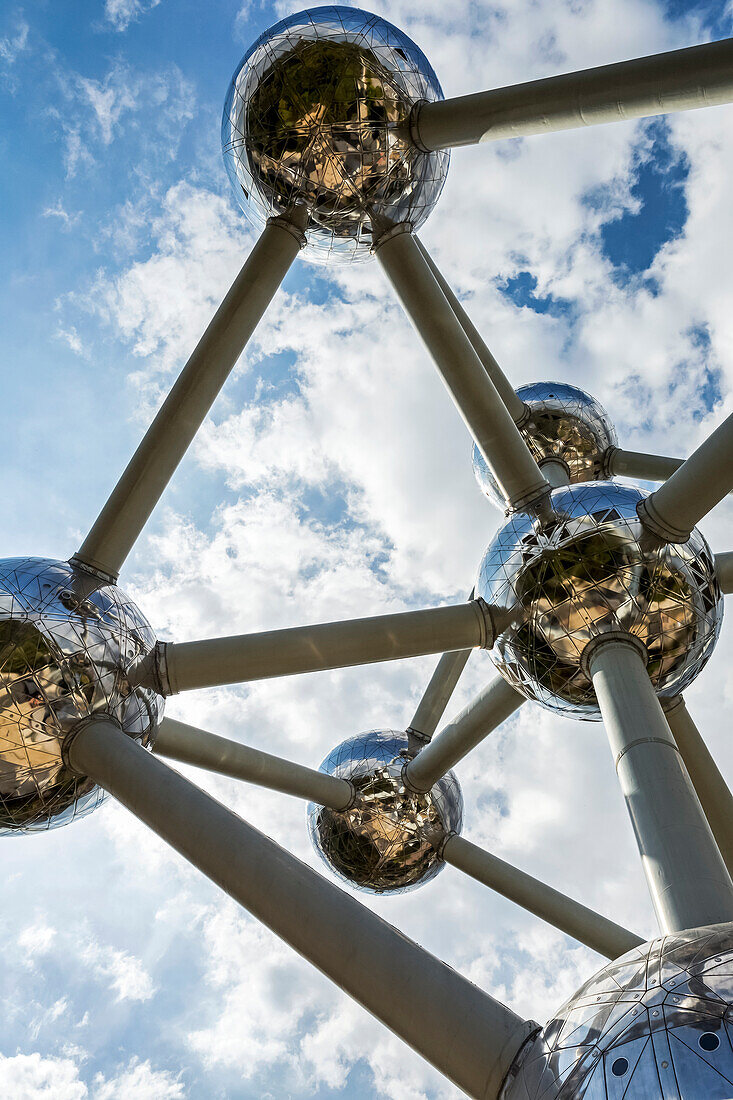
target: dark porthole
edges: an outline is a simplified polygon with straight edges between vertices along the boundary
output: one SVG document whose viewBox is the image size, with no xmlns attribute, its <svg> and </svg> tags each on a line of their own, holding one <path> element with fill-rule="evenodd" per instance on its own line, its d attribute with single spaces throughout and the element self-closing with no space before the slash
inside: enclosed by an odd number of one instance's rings
<svg viewBox="0 0 733 1100">
<path fill-rule="evenodd" d="M 629 1064 L 627 1059 L 623 1057 L 617 1059 L 612 1063 L 611 1070 L 615 1076 L 620 1077 L 626 1073 L 629 1067 Z"/>
<path fill-rule="evenodd" d="M 715 1033 L 707 1032 L 700 1036 L 698 1041 L 700 1048 L 707 1052 L 711 1052 L 717 1049 L 720 1044 L 720 1039 Z"/>
</svg>

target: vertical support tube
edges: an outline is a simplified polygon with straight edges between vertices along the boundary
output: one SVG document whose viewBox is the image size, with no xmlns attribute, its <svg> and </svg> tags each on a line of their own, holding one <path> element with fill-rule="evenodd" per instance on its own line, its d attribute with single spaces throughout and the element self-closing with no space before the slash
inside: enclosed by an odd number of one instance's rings
<svg viewBox="0 0 733 1100">
<path fill-rule="evenodd" d="M 305 241 L 302 228 L 281 217 L 269 221 L 232 286 L 203 335 L 73 560 L 115 578 L 232 369 Z"/>
<path fill-rule="evenodd" d="M 722 856 L 730 873 L 733 878 L 733 796 L 687 709 L 682 695 L 662 702 L 663 709 L 675 740 Z"/>
<path fill-rule="evenodd" d="M 541 471 L 552 488 L 567 487 L 570 483 L 570 472 L 568 466 L 562 459 L 549 458 L 543 460 L 540 464 Z"/>
<path fill-rule="evenodd" d="M 442 776 L 511 715 L 526 700 L 501 677 L 497 677 L 466 706 L 455 719 L 443 728 L 438 735 L 407 764 L 403 772 L 405 783 L 412 789 L 418 792 L 429 791 Z"/>
<path fill-rule="evenodd" d="M 594 639 L 584 655 L 592 680 L 615 761 L 617 773 L 633 825 L 654 907 L 663 933 L 733 920 L 733 883 L 719 851 L 646 670 L 643 648 L 631 635 L 612 634 Z"/>
<path fill-rule="evenodd" d="M 686 541 L 695 525 L 733 489 L 733 414 L 731 414 L 655 492 L 639 503 L 638 510 L 640 519 L 651 533 L 667 542 L 677 543 Z"/>
<path fill-rule="evenodd" d="M 377 257 L 419 335 L 423 340 L 475 441 L 512 508 L 542 507 L 550 490 L 518 429 L 427 264 L 408 226 L 400 225 L 384 234 L 375 247 Z"/>
<path fill-rule="evenodd" d="M 157 731 L 153 749 L 157 755 L 308 800 L 338 810 L 344 810 L 354 799 L 354 787 L 349 781 L 283 759 L 170 718 L 164 718 Z"/>
<path fill-rule="evenodd" d="M 95 780 L 205 875 L 367 1009 L 470 1096 L 484 1100 L 494 1099 L 517 1052 L 534 1027 L 432 956 L 343 891 L 327 881 L 150 754 L 107 720 L 99 719 L 80 728 L 67 749 L 72 769 Z"/>
<path fill-rule="evenodd" d="M 610 959 L 615 959 L 645 942 L 638 936 L 456 834 L 451 834 L 443 844 L 440 854 L 447 863 L 480 882 L 587 946 Z"/>
<path fill-rule="evenodd" d="M 524 403 L 519 397 L 450 286 L 420 240 L 416 237 L 416 242 L 428 266 L 486 371 L 515 423 L 519 424 L 527 417 L 527 409 Z"/>
</svg>

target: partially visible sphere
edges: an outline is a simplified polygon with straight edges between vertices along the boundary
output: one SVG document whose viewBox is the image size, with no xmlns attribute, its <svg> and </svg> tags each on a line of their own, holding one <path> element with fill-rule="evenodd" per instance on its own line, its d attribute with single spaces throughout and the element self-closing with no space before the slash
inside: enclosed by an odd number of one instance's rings
<svg viewBox="0 0 733 1100">
<path fill-rule="evenodd" d="M 391 225 L 409 221 L 414 230 L 424 222 L 441 193 L 449 162 L 448 151 L 423 153 L 410 142 L 408 128 L 411 109 L 419 101 L 437 101 L 444 97 L 432 67 L 414 42 L 386 20 L 355 8 L 328 6 L 293 14 L 264 32 L 249 49 L 234 74 L 225 104 L 222 127 L 223 158 L 238 201 L 250 221 L 261 229 L 267 219 L 306 204 L 310 215 L 305 256 L 317 262 L 348 262 L 368 258 L 375 236 Z"/>
<path fill-rule="evenodd" d="M 529 409 L 530 418 L 519 430 L 536 460 L 539 464 L 544 459 L 559 459 L 567 463 L 571 484 L 599 480 L 603 475 L 603 456 L 608 447 L 616 446 L 618 441 L 615 429 L 606 411 L 598 401 L 581 389 L 564 383 L 550 382 L 538 382 L 519 387 L 516 392 Z M 475 443 L 473 449 L 473 469 L 478 484 L 487 497 L 503 509 L 507 504 L 489 468 Z"/>
<path fill-rule="evenodd" d="M 682 1100 L 729 1100 L 733 1095 L 733 925 L 726 923 L 666 935 L 631 951 L 596 974 L 558 1012 L 520 1058 L 501 1092 L 501 1100 Z"/>
<path fill-rule="evenodd" d="M 411 759 L 406 733 L 387 730 L 373 730 L 348 739 L 334 749 L 321 764 L 320 770 L 351 781 L 358 793 L 354 805 L 343 812 L 313 804 L 308 806 L 308 823 L 311 839 L 318 854 L 336 875 L 358 889 L 377 894 L 406 892 L 435 877 L 444 865 L 437 853 L 434 841 L 449 833 L 462 831 L 463 801 L 457 779 L 450 771 L 426 794 L 415 794 L 406 788 L 402 779 L 402 768 Z"/>
<path fill-rule="evenodd" d="M 709 545 L 696 528 L 686 543 L 649 547 L 636 511 L 636 506 L 648 493 L 609 481 L 556 489 L 550 497 L 557 520 L 543 525 L 529 514 L 513 514 L 488 547 L 480 566 L 476 592 L 495 609 L 502 629 L 490 654 L 499 671 L 519 692 L 548 708 L 581 718 L 600 718 L 592 683 L 581 666 L 581 656 L 588 641 L 607 631 L 628 631 L 643 642 L 649 655 L 648 671 L 658 696 L 673 696 L 683 691 L 696 677 L 712 653 L 722 622 L 723 602 Z"/>
<path fill-rule="evenodd" d="M 147 746 L 162 716 L 163 699 L 151 690 L 131 686 L 128 679 L 130 667 L 154 648 L 156 639 L 145 617 L 119 588 L 65 562 L 33 557 L 0 560 L 0 834 L 46 830 L 92 811 L 105 795 L 90 779 L 77 776 L 63 763 L 62 750 L 66 737 L 81 720 L 94 716 L 110 716 L 130 736 Z"/>
</svg>

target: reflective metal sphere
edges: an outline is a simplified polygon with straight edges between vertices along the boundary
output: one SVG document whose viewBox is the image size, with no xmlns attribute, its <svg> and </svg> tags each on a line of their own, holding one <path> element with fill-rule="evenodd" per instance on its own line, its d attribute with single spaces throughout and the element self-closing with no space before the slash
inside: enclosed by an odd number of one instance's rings
<svg viewBox="0 0 733 1100">
<path fill-rule="evenodd" d="M 633 950 L 600 971 L 566 1003 L 519 1059 L 502 1090 L 501 1100 L 687 1100 L 729 1100 L 733 1095 L 733 925 L 719 924 L 665 936 Z"/>
<path fill-rule="evenodd" d="M 513 514 L 488 547 L 480 567 L 476 591 L 487 603 L 498 608 L 498 619 L 506 623 L 490 654 L 500 673 L 519 691 L 550 709 L 593 720 L 600 717 L 591 681 L 581 667 L 581 656 L 588 641 L 602 632 L 624 630 L 638 637 L 648 649 L 650 677 L 659 696 L 673 696 L 683 691 L 697 676 L 713 650 L 722 621 L 723 603 L 709 546 L 696 528 L 687 543 L 648 548 L 635 507 L 648 493 L 607 481 L 554 489 L 551 498 L 557 522 L 542 526 L 528 514 Z"/>
<path fill-rule="evenodd" d="M 375 234 L 394 224 L 408 221 L 415 229 L 424 222 L 440 195 L 449 163 L 448 151 L 421 153 L 409 139 L 409 115 L 416 102 L 443 99 L 441 87 L 427 59 L 407 36 L 383 19 L 354 8 L 332 6 L 293 14 L 275 25 L 257 39 L 236 70 L 226 99 L 222 127 L 222 143 L 226 168 L 242 210 L 260 228 L 268 217 L 285 213 L 297 205 L 308 205 L 310 216 L 305 255 L 318 262 L 346 262 L 368 258 Z"/>
<path fill-rule="evenodd" d="M 457 779 L 450 771 L 426 794 L 415 794 L 406 788 L 402 779 L 402 768 L 411 759 L 406 733 L 394 731 L 373 730 L 348 739 L 334 749 L 324 760 L 320 770 L 351 781 L 358 793 L 354 805 L 343 812 L 312 804 L 308 806 L 308 825 L 314 847 L 332 871 L 355 887 L 371 893 L 399 893 L 408 891 L 435 877 L 444 865 L 438 856 L 434 842 L 443 834 L 462 831 L 463 801 Z"/>
<path fill-rule="evenodd" d="M 537 462 L 551 458 L 563 460 L 567 465 L 571 484 L 597 480 L 603 476 L 602 462 L 604 453 L 608 447 L 617 445 L 617 434 L 608 414 L 600 403 L 584 391 L 574 386 L 555 382 L 539 382 L 519 387 L 516 392 L 529 409 L 530 417 L 521 427 L 520 431 Z M 496 504 L 504 510 L 506 503 L 492 474 L 478 448 L 473 446 L 473 470 L 481 490 Z"/>
<path fill-rule="evenodd" d="M 68 564 L 47 559 L 23 558 L 0 560 L 0 833 L 47 830 L 95 809 L 105 794 L 89 780 L 71 773 L 62 760 L 62 747 L 67 734 L 82 720 L 93 715 L 110 715 L 126 733 L 145 744 L 149 743 L 162 716 L 163 699 L 150 690 L 131 687 L 126 678 L 131 665 L 155 646 L 155 637 L 145 618 L 120 589 Z"/>
</svg>

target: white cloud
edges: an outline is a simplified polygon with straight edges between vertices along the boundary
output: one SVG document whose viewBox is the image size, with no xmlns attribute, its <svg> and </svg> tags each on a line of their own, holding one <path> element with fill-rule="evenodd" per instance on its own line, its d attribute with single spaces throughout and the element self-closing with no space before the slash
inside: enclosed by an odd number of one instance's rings
<svg viewBox="0 0 733 1100">
<path fill-rule="evenodd" d="M 118 1001 L 144 1002 L 151 999 L 155 991 L 152 979 L 140 960 L 130 954 L 99 943 L 93 940 L 89 940 L 80 947 L 79 953 L 81 961 L 91 968 L 97 978 L 108 982 Z"/>
<path fill-rule="evenodd" d="M 126 30 L 130 23 L 136 21 L 142 16 L 158 6 L 161 0 L 105 0 L 104 9 L 105 18 L 115 31 L 122 32 Z"/>
<path fill-rule="evenodd" d="M 12 66 L 19 55 L 28 49 L 28 40 L 30 28 L 27 22 L 21 19 L 17 23 L 15 31 L 7 35 L 0 37 L 0 62 L 5 66 Z"/>
<path fill-rule="evenodd" d="M 111 1080 L 107 1080 L 101 1075 L 95 1078 L 92 1094 L 94 1100 L 181 1100 L 186 1095 L 182 1084 L 173 1074 L 166 1071 L 157 1071 L 152 1068 L 149 1061 L 142 1062 L 133 1058 L 120 1075 Z"/>
<path fill-rule="evenodd" d="M 78 1077 L 77 1067 L 71 1059 L 42 1057 L 38 1052 L 28 1055 L 18 1054 L 9 1058 L 0 1053 L 0 1089 L 5 1096 L 18 1100 L 84 1100 L 89 1095 L 86 1086 Z"/>
<path fill-rule="evenodd" d="M 61 222 L 61 227 L 64 231 L 68 231 L 78 223 L 81 217 L 81 211 L 71 214 L 65 209 L 59 198 L 54 204 L 44 208 L 41 215 L 46 218 L 56 218 Z"/>
</svg>

